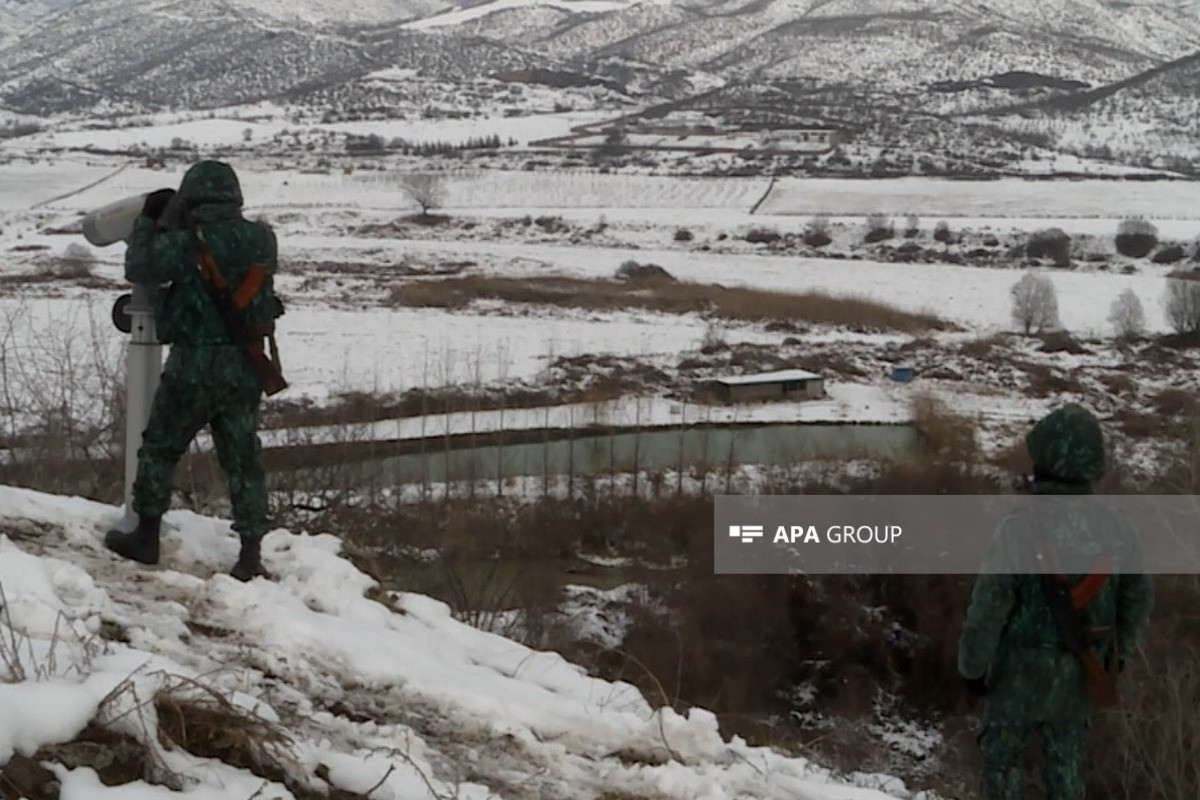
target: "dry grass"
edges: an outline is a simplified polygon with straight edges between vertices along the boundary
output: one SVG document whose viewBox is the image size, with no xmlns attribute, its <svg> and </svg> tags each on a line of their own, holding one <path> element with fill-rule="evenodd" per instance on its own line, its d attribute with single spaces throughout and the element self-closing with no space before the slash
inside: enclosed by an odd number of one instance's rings
<svg viewBox="0 0 1200 800">
<path fill-rule="evenodd" d="M 293 753 L 293 742 L 282 724 L 270 721 L 241 706 L 234 704 L 225 692 L 195 680 L 175 676 L 154 696 L 153 704 L 158 717 L 159 744 L 168 749 L 178 747 L 197 757 L 216 759 L 228 765 L 246 770 L 265 780 L 283 784 L 299 800 L 359 800 L 367 795 L 350 792 L 331 786 L 326 790 L 314 789 L 304 777 L 309 770 Z M 319 764 L 314 774 L 327 779 L 327 771 Z"/>
<path fill-rule="evenodd" d="M 1086 386 L 1081 382 L 1076 373 L 1068 369 L 1059 369 L 1040 363 L 1013 359 L 1010 363 L 1014 367 L 1024 372 L 1027 383 L 1025 393 L 1030 396 L 1044 398 L 1058 398 L 1063 395 L 1086 395 L 1088 391 Z"/>
<path fill-rule="evenodd" d="M 1158 414 L 1171 417 L 1182 416 L 1195 416 L 1200 408 L 1194 391 L 1172 388 L 1167 388 L 1159 392 L 1153 399 L 1155 410 Z"/>
<path fill-rule="evenodd" d="M 159 691 L 154 698 L 154 706 L 159 719 L 158 732 L 160 744 L 169 749 L 179 747 L 198 757 L 213 758 L 234 766 L 246 769 L 268 780 L 285 782 L 290 774 L 298 774 L 302 769 L 291 753 L 292 742 L 282 727 L 232 703 L 226 695 L 202 683 L 180 678 Z"/>
<path fill-rule="evenodd" d="M 1009 337 L 1003 334 L 995 334 L 965 342 L 959 348 L 959 354 L 982 361 L 992 361 L 997 355 L 997 351 L 1007 351 L 1010 346 Z"/>
<path fill-rule="evenodd" d="M 1095 724 L 1089 797 L 1105 800 L 1134 797 L 1161 800 L 1194 797 L 1200 792 L 1200 719 L 1195 712 L 1200 705 L 1200 583 L 1198 576 L 1160 576 L 1156 578 L 1156 608 L 1147 640 L 1139 657 L 1127 668 L 1120 682 L 1121 706 L 1114 712 L 1101 715 Z"/>
<path fill-rule="evenodd" d="M 994 465 L 1014 475 L 1028 475 L 1032 474 L 1033 465 L 1027 447 L 1023 441 L 1018 441 L 993 454 L 989 460 Z"/>
<path fill-rule="evenodd" d="M 914 395 L 910 402 L 913 426 L 931 453 L 938 457 L 968 462 L 973 461 L 979 450 L 974 422 L 963 416 L 953 413 L 945 403 L 931 394 L 923 392 Z"/>
<path fill-rule="evenodd" d="M 951 324 L 932 315 L 910 313 L 862 298 L 835 297 L 817 292 L 794 294 L 671 281 L 639 281 L 632 285 L 622 282 L 563 277 L 545 278 L 515 278 L 472 276 L 452 279 L 408 282 L 394 287 L 390 296 L 391 304 L 410 307 L 462 308 L 476 300 L 488 299 L 512 303 L 563 306 L 599 311 L 635 309 L 676 314 L 698 313 L 717 318 L 753 322 L 785 320 L 836 325 L 861 330 L 881 330 L 914 333 L 954 329 Z"/>
</svg>

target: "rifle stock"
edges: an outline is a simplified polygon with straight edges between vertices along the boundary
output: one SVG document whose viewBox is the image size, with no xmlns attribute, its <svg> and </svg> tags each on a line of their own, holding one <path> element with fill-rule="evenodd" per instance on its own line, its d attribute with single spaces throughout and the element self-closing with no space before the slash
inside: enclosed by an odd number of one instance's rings
<svg viewBox="0 0 1200 800">
<path fill-rule="evenodd" d="M 1095 707 L 1099 709 L 1113 708 L 1118 705 L 1119 701 L 1115 680 L 1111 673 L 1105 669 L 1093 651 L 1087 650 L 1078 655 L 1084 667 L 1088 689 Z"/>
<path fill-rule="evenodd" d="M 266 276 L 264 268 L 258 264 L 251 264 L 248 275 L 250 280 L 236 292 L 231 291 L 215 261 L 205 245 L 203 237 L 198 228 L 192 227 L 192 236 L 196 249 L 197 263 L 201 276 L 223 319 L 233 342 L 239 344 L 249 361 L 260 387 L 268 397 L 283 391 L 288 385 L 282 374 L 277 358 L 274 362 L 267 356 L 261 343 L 263 337 L 248 324 L 242 311 L 259 288 Z M 271 333 L 271 341 L 274 348 L 274 337 Z M 268 328 L 273 332 L 273 324 Z"/>
<path fill-rule="evenodd" d="M 260 345 L 245 343 L 243 347 L 248 356 L 261 388 L 266 396 L 270 397 L 286 389 L 288 385 L 277 365 L 269 359 Z"/>
</svg>

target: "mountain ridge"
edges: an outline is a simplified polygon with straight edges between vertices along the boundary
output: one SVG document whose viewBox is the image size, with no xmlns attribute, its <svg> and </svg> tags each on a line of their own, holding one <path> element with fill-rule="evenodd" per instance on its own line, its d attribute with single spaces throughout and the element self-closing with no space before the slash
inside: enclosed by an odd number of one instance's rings
<svg viewBox="0 0 1200 800">
<path fill-rule="evenodd" d="M 93 0 L 60 8 L 0 47 L 0 107 L 19 113 L 42 114 L 159 109 L 202 109 L 270 100 L 287 101 L 351 85 L 380 69 L 403 68 L 423 77 L 451 82 L 542 70 L 579 73 L 586 79 L 608 80 L 627 70 L 640 75 L 627 89 L 652 101 L 676 99 L 690 84 L 678 76 L 691 74 L 701 83 L 794 80 L 863 86 L 895 93 L 928 93 L 934 85 L 976 81 L 1009 72 L 1042 75 L 1049 81 L 1093 87 L 1115 84 L 1200 49 L 1198 3 L 1121 4 L 1097 0 L 1063 0 L 1050 7 L 1030 0 L 934 0 L 689 0 L 636 2 L 605 10 L 591 2 L 573 6 L 570 0 L 491 2 L 487 14 L 464 13 L 461 22 L 420 28 L 420 20 L 454 19 L 454 10 L 472 6 L 447 0 L 357 0 L 340 8 L 337 20 L 316 0 L 195 0 L 184 5 L 166 0 Z M 977 108 L 934 109 L 969 113 Z"/>
</svg>

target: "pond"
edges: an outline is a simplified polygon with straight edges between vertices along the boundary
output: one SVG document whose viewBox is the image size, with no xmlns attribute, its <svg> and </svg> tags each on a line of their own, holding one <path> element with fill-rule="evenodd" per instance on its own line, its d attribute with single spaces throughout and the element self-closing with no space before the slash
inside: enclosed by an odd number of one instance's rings
<svg viewBox="0 0 1200 800">
<path fill-rule="evenodd" d="M 379 445 L 365 446 L 361 458 L 342 450 L 341 467 L 351 472 L 354 483 L 382 485 L 470 480 L 493 480 L 548 475 L 589 475 L 641 471 L 657 472 L 684 468 L 712 469 L 741 464 L 787 465 L 806 461 L 861 458 L 900 459 L 919 449 L 918 434 L 910 425 L 872 424 L 774 424 L 721 426 L 690 426 L 667 429 L 642 430 L 523 432 L 477 437 L 473 447 L 462 437 L 402 443 L 404 452 L 377 456 Z M 318 453 L 290 473 L 301 473 L 320 468 L 321 457 Z"/>
</svg>

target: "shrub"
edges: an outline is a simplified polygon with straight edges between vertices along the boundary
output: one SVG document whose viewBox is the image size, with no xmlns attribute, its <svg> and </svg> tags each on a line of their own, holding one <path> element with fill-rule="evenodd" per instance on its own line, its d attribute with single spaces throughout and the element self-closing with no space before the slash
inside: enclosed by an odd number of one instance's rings
<svg viewBox="0 0 1200 800">
<path fill-rule="evenodd" d="M 90 276 L 92 268 L 97 260 L 89 248 L 77 242 L 72 242 L 65 247 L 61 262 L 57 264 L 49 271 L 57 277 L 80 278 Z"/>
<path fill-rule="evenodd" d="M 1013 304 L 1012 309 L 1013 319 L 1026 335 L 1035 332 L 1041 333 L 1059 326 L 1056 292 L 1053 283 L 1045 276 L 1027 272 L 1011 289 Z"/>
<path fill-rule="evenodd" d="M 1184 247 L 1179 243 L 1164 246 L 1154 253 L 1151 261 L 1156 264 L 1173 264 L 1183 260 L 1186 255 Z"/>
<path fill-rule="evenodd" d="M 700 349 L 703 354 L 711 354 L 727 347 L 724 335 L 724 331 L 721 327 L 714 323 L 710 322 L 706 327 L 705 331 L 700 344 Z"/>
<path fill-rule="evenodd" d="M 826 215 L 817 215 L 811 219 L 803 235 L 803 240 L 805 244 L 811 247 L 818 248 L 826 246 L 832 242 L 832 238 L 829 232 L 829 217 Z"/>
<path fill-rule="evenodd" d="M 1113 301 L 1108 318 L 1113 325 L 1117 336 L 1123 339 L 1138 339 L 1145 333 L 1145 316 L 1142 304 L 1136 293 L 1128 287 Z"/>
<path fill-rule="evenodd" d="M 778 241 L 782 238 L 780 233 L 774 229 L 764 228 L 754 228 L 749 231 L 745 237 L 746 241 L 753 244 L 771 244 Z"/>
<path fill-rule="evenodd" d="M 1070 266 L 1071 260 L 1071 238 L 1066 232 L 1059 228 L 1043 229 L 1031 234 L 1026 244 L 1026 254 L 1029 258 L 1040 259 L 1050 259 L 1055 266 L 1060 267 Z"/>
<path fill-rule="evenodd" d="M 894 228 L 890 219 L 882 214 L 876 213 L 868 216 L 866 222 L 867 228 L 867 232 L 864 238 L 864 242 L 871 243 L 883 241 L 893 238 L 895 234 Z"/>
<path fill-rule="evenodd" d="M 643 264 L 633 260 L 629 260 L 622 263 L 614 275 L 619 279 L 645 281 L 665 281 L 674 282 L 675 278 L 661 266 L 654 264 Z"/>
<path fill-rule="evenodd" d="M 689 242 L 693 240 L 694 236 L 692 232 L 685 228 L 680 228 L 675 231 L 673 239 L 677 242 Z"/>
<path fill-rule="evenodd" d="M 943 220 L 936 224 L 933 237 L 936 241 L 946 244 L 952 243 L 953 235 L 950 230 L 948 223 Z"/>
<path fill-rule="evenodd" d="M 935 456 L 961 461 L 970 461 L 978 452 L 975 426 L 969 418 L 953 413 L 945 403 L 928 392 L 914 394 L 910 401 L 912 425 L 921 439 Z"/>
<path fill-rule="evenodd" d="M 920 221 L 917 215 L 910 214 L 906 217 L 905 228 L 905 238 L 914 238 L 918 236 L 920 231 Z"/>
<path fill-rule="evenodd" d="M 827 232 L 821 231 L 810 231 L 805 231 L 804 238 L 805 244 L 811 247 L 818 248 L 824 247 L 828 245 L 832 242 L 832 238 Z"/>
<path fill-rule="evenodd" d="M 543 229 L 545 232 L 550 234 L 568 232 L 571 228 L 569 223 L 559 216 L 540 216 L 534 220 L 534 224 Z"/>
<path fill-rule="evenodd" d="M 1142 258 L 1150 254 L 1158 243 L 1158 232 L 1156 226 L 1143 219 L 1135 218 L 1124 220 L 1120 223 L 1116 240 L 1116 248 L 1119 253 L 1125 256 L 1135 258 Z"/>
<path fill-rule="evenodd" d="M 1163 302 L 1168 321 L 1176 333 L 1183 335 L 1200 333 L 1200 281 L 1179 277 L 1173 277 L 1168 282 Z"/>
</svg>

